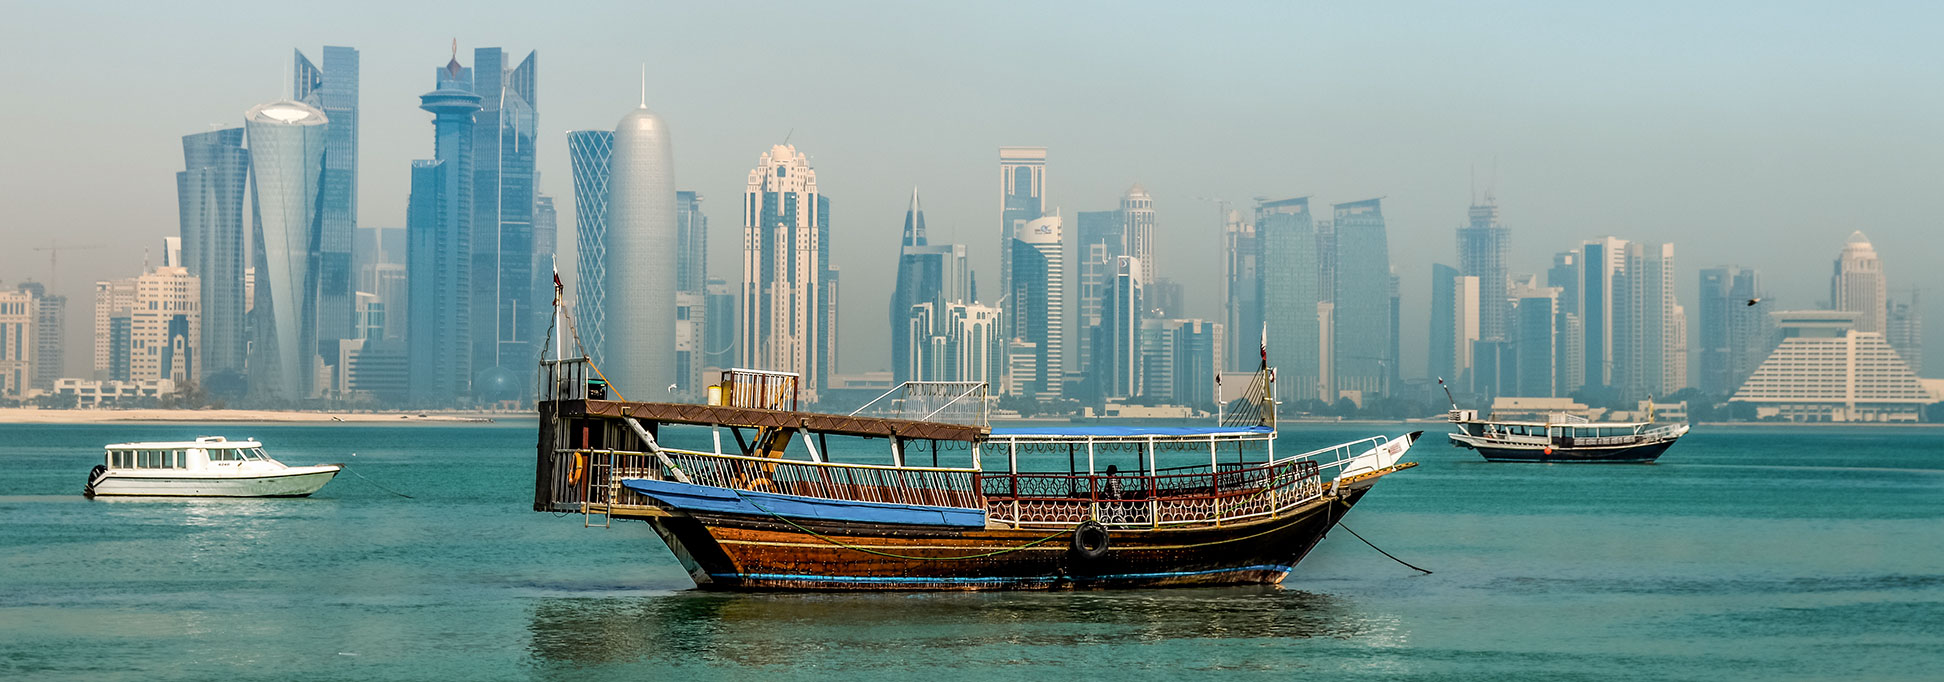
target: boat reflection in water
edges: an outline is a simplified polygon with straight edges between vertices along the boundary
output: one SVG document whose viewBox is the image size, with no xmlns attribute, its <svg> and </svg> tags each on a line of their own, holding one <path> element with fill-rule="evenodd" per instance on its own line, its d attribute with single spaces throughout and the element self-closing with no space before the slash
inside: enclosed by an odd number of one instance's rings
<svg viewBox="0 0 1944 682">
<path fill-rule="evenodd" d="M 537 601 L 531 616 L 529 655 L 543 670 L 555 666 L 588 674 L 590 667 L 655 664 L 747 667 L 800 666 L 843 658 L 845 670 L 876 667 L 909 671 L 918 659 L 959 662 L 1020 658 L 1047 664 L 1049 657 L 1090 658 L 1101 644 L 1149 644 L 1173 640 L 1383 639 L 1399 625 L 1392 619 L 1364 612 L 1346 598 L 1269 586 L 1116 592 L 784 593 L 744 594 L 693 591 L 664 596 L 632 598 L 553 598 Z"/>
</svg>

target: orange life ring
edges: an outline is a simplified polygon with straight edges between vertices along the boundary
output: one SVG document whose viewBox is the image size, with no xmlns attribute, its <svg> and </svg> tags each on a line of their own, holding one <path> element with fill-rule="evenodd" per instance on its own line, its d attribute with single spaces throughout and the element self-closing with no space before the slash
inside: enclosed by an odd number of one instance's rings
<svg viewBox="0 0 1944 682">
<path fill-rule="evenodd" d="M 574 463 L 568 473 L 568 481 L 571 486 L 578 486 L 584 478 L 586 462 L 586 457 L 585 453 L 579 452 L 574 452 Z"/>
</svg>

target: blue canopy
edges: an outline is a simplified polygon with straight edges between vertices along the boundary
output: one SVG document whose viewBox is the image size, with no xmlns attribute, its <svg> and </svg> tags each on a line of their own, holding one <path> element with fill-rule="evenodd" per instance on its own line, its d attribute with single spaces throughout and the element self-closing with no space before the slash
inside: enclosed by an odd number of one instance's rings
<svg viewBox="0 0 1944 682">
<path fill-rule="evenodd" d="M 992 428 L 991 435 L 995 438 L 1010 436 L 1140 437 L 1145 436 L 1162 436 L 1171 437 L 1248 434 L 1253 435 L 1269 435 L 1275 431 L 1269 426 L 1242 426 L 1224 427 L 1218 426 L 1192 427 L 1136 426 L 1074 426 Z"/>
</svg>

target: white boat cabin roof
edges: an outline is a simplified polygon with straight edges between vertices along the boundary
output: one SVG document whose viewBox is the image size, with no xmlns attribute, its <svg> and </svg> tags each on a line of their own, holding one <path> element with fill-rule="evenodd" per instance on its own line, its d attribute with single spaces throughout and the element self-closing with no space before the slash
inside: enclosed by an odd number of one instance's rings
<svg viewBox="0 0 1944 682">
<path fill-rule="evenodd" d="M 260 442 L 253 440 L 230 441 L 220 436 L 205 436 L 193 441 L 136 442 L 106 445 L 104 449 L 109 450 L 175 450 L 198 449 L 251 449 L 264 447 Z"/>
</svg>

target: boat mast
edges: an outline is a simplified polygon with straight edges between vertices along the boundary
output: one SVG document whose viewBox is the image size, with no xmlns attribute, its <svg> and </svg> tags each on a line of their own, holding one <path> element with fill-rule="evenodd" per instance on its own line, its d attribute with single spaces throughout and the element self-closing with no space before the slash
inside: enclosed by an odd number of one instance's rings
<svg viewBox="0 0 1944 682">
<path fill-rule="evenodd" d="M 1455 401 L 1446 382 L 1440 376 L 1437 380 L 1439 384 L 1446 394 L 1452 410 L 1455 411 L 1459 409 L 1456 405 Z"/>
</svg>

